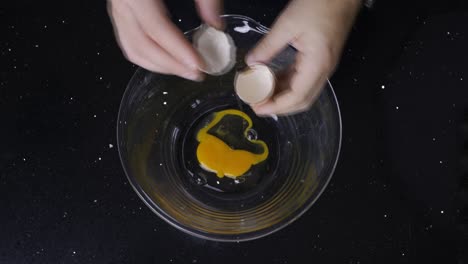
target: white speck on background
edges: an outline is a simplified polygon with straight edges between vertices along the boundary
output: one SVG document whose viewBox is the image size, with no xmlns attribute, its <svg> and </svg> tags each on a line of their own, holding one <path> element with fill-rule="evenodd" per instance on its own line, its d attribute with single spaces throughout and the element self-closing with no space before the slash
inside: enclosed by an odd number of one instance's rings
<svg viewBox="0 0 468 264">
<path fill-rule="evenodd" d="M 92 117 L 96 118 L 98 116 L 96 114 Z"/>
<path fill-rule="evenodd" d="M 183 20 L 181 19 L 177 20 L 180 22 Z"/>
<path fill-rule="evenodd" d="M 438 162 L 441 164 L 444 162 L 441 160 Z"/>
<path fill-rule="evenodd" d="M 385 85 L 383 85 L 382 84 L 381 89 L 385 89 Z"/>
<path fill-rule="evenodd" d="M 167 105 L 167 101 L 166 103 L 164 100 L 163 105 Z"/>
<path fill-rule="evenodd" d="M 97 203 L 97 199 L 94 199 L 93 202 L 96 203 Z"/>
<path fill-rule="evenodd" d="M 432 138 L 432 141 L 436 141 L 436 138 Z"/>
<path fill-rule="evenodd" d="M 164 91 L 163 94 L 166 95 L 169 93 L 166 91 Z"/>
<path fill-rule="evenodd" d="M 397 111 L 399 108 L 399 106 L 394 107 L 396 108 Z"/>
<path fill-rule="evenodd" d="M 445 211 L 441 210 L 441 214 L 444 214 L 444 212 Z"/>
<path fill-rule="evenodd" d="M 98 160 L 101 161 L 101 157 L 98 157 Z"/>
<path fill-rule="evenodd" d="M 220 182 L 218 181 L 215 182 L 218 184 L 220 184 Z"/>
<path fill-rule="evenodd" d="M 384 214 L 384 218 L 387 218 L 387 214 Z"/>
<path fill-rule="evenodd" d="M 113 144 L 109 144 L 109 148 L 113 148 Z"/>
</svg>

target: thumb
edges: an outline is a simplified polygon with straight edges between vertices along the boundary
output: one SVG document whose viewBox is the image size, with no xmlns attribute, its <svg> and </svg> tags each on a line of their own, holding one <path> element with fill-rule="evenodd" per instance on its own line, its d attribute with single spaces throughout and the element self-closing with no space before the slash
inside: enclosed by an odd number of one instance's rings
<svg viewBox="0 0 468 264">
<path fill-rule="evenodd" d="M 246 61 L 247 65 L 259 62 L 266 63 L 272 60 L 278 53 L 284 49 L 293 38 L 293 32 L 285 26 L 285 23 L 280 18 L 273 26 L 270 32 L 266 34 L 254 48 L 250 51 L 246 57 Z"/>
<path fill-rule="evenodd" d="M 222 19 L 220 17 L 223 11 L 223 1 L 221 0 L 195 0 L 198 12 L 202 20 L 209 25 L 218 29 L 218 30 L 222 30 L 224 26 Z"/>
</svg>

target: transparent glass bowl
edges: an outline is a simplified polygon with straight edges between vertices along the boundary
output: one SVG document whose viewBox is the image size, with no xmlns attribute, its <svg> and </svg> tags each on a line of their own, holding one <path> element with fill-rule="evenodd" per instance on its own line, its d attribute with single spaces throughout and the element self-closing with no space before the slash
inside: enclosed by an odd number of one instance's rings
<svg viewBox="0 0 468 264">
<path fill-rule="evenodd" d="M 318 198 L 328 184 L 337 162 L 341 143 L 341 122 L 338 104 L 334 93 L 329 82 L 311 109 L 307 112 L 285 117 L 258 117 L 236 97 L 233 86 L 235 71 L 245 66 L 243 60 L 246 53 L 268 32 L 267 28 L 247 17 L 235 15 L 225 15 L 226 29 L 237 47 L 237 63 L 231 71 L 221 76 L 207 76 L 206 80 L 200 83 L 188 81 L 177 77 L 152 73 L 140 68 L 131 79 L 124 94 L 119 111 L 117 133 L 119 155 L 128 179 L 139 196 L 158 216 L 182 231 L 201 238 L 220 241 L 239 241 L 250 240 L 270 234 L 288 225 L 305 212 Z M 220 179 L 200 168 L 194 155 L 196 147 L 194 132 L 209 120 L 211 113 L 228 108 L 240 109 L 252 118 L 256 137 L 265 141 L 270 149 L 270 156 L 261 166 L 254 165 L 248 175 L 235 182 L 227 177 Z M 294 60 L 295 50 L 289 46 L 270 65 L 276 73 L 285 70 Z M 190 39 L 194 30 L 185 34 Z M 232 120 L 232 125 L 239 121 Z"/>
</svg>

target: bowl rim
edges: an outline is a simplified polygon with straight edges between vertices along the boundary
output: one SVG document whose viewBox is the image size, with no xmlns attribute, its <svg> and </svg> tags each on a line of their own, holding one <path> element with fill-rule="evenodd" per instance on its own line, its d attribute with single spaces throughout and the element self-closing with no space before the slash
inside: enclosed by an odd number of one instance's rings
<svg viewBox="0 0 468 264">
<path fill-rule="evenodd" d="M 248 233 L 246 237 L 238 237 L 232 236 L 235 238 L 222 237 L 222 234 L 217 237 L 206 235 L 187 229 L 175 219 L 156 206 L 153 206 L 152 201 L 147 195 L 135 178 L 130 177 L 129 170 L 126 165 L 126 161 L 123 156 L 123 150 L 119 141 L 121 137 L 121 116 L 123 111 L 122 107 L 132 89 L 131 85 L 136 77 L 144 68 L 138 67 L 127 84 L 120 102 L 116 125 L 117 147 L 120 161 L 127 179 L 134 190 L 147 207 L 159 217 L 172 226 L 181 231 L 192 236 L 202 239 L 219 242 L 241 242 L 255 240 L 269 235 L 279 231 L 288 226 L 298 219 L 313 206 L 323 193 L 327 187 L 334 174 L 340 157 L 342 144 L 342 121 L 340 108 L 338 99 L 331 83 L 327 77 L 327 82 L 335 103 L 337 111 L 339 128 L 339 133 L 338 146 L 335 160 L 332 166 L 330 173 L 323 186 L 319 191 L 316 197 L 307 204 L 292 217 L 287 221 L 278 223 L 276 227 L 262 232 L 262 230 Z M 267 32 L 271 29 L 265 26 L 251 18 L 243 15 L 233 14 L 223 14 L 221 18 L 230 18 L 246 20 L 255 24 Z M 184 35 L 192 32 L 201 27 L 199 26 L 184 32 Z"/>
</svg>

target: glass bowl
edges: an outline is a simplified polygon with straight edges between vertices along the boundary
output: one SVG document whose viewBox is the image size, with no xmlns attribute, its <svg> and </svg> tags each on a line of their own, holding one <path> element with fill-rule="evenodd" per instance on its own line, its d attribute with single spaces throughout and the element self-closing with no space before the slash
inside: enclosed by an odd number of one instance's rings
<svg viewBox="0 0 468 264">
<path fill-rule="evenodd" d="M 246 53 L 268 32 L 267 28 L 247 17 L 236 15 L 225 15 L 226 29 L 237 47 L 237 58 L 235 67 L 229 72 L 220 76 L 209 76 L 200 83 L 150 72 L 139 67 L 130 81 L 124 94 L 119 111 L 117 131 L 118 148 L 122 164 L 129 181 L 139 196 L 153 212 L 173 226 L 194 236 L 217 241 L 242 241 L 255 239 L 272 233 L 286 226 L 302 215 L 318 198 L 329 182 L 337 162 L 341 143 L 341 122 L 338 104 L 330 83 L 326 84 L 325 88 L 311 109 L 306 112 L 290 116 L 278 117 L 258 117 L 236 97 L 233 86 L 235 71 L 245 66 L 243 60 Z M 234 180 L 228 177 L 218 178 L 215 173 L 204 171 L 198 163 L 195 154 L 197 145 L 195 132 L 210 121 L 213 113 L 225 109 L 238 109 L 246 113 L 253 120 L 253 128 L 248 135 L 265 141 L 270 153 L 267 160 L 251 168 L 247 174 Z M 295 48 L 288 47 L 268 65 L 278 73 L 294 62 Z M 232 116 L 224 123 L 236 132 L 246 123 Z M 185 34 L 190 39 L 195 29 Z"/>
</svg>

